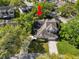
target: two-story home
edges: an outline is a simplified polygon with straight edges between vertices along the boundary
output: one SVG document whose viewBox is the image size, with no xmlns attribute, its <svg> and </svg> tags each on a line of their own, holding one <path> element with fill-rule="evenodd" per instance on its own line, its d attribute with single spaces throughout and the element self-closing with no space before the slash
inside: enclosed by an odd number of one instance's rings
<svg viewBox="0 0 79 59">
<path fill-rule="evenodd" d="M 54 19 L 49 20 L 47 19 L 45 20 L 40 20 L 36 21 L 33 25 L 32 32 L 33 36 L 37 38 L 42 38 L 46 39 L 50 41 L 57 40 L 58 39 L 58 35 L 57 34 L 59 30 L 58 27 L 59 21 Z"/>
</svg>

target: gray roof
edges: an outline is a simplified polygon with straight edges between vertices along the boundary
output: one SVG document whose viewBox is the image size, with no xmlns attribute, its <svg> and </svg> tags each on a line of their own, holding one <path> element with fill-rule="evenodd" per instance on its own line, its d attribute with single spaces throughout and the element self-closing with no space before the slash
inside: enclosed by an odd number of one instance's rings
<svg viewBox="0 0 79 59">
<path fill-rule="evenodd" d="M 57 28 L 57 21 L 55 19 L 52 19 L 52 20 L 47 20 L 47 21 L 44 21 L 44 20 L 39 20 L 39 22 L 42 22 L 43 24 L 40 29 L 37 30 L 37 34 L 35 35 L 37 38 L 44 38 L 49 40 L 57 40 L 58 38 L 57 34 L 55 34 L 58 31 L 58 28 Z M 46 24 L 46 25 L 45 24 Z M 45 26 L 44 25 L 45 25 Z M 43 26 L 44 26 L 44 27 Z M 55 31 L 55 32 L 54 31 Z M 39 34 L 38 34 L 39 33 Z"/>
<path fill-rule="evenodd" d="M 13 18 L 14 16 L 14 11 L 13 7 L 6 6 L 2 6 L 1 8 L 0 6 L 0 18 Z"/>
<path fill-rule="evenodd" d="M 13 9 L 13 7 L 11 6 L 0 6 L 0 10 L 6 10 Z"/>
</svg>

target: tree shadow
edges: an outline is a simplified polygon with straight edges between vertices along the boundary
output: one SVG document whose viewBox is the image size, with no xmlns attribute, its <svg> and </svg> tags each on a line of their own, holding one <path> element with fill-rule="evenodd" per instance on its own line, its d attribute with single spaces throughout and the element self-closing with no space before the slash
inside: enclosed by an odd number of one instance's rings
<svg viewBox="0 0 79 59">
<path fill-rule="evenodd" d="M 43 48 L 43 43 L 44 43 L 48 42 L 46 41 L 34 40 L 30 43 L 28 51 L 30 53 L 46 53 L 44 46 Z"/>
</svg>

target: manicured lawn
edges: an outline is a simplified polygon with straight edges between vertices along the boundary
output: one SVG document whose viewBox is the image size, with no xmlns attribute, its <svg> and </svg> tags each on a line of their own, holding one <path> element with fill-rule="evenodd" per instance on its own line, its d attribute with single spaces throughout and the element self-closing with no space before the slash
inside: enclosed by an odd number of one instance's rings
<svg viewBox="0 0 79 59">
<path fill-rule="evenodd" d="M 68 42 L 64 41 L 60 42 L 58 42 L 57 47 L 60 55 L 61 54 L 70 54 L 74 55 L 79 56 L 79 49 L 75 48 L 74 46 L 69 44 Z"/>
</svg>

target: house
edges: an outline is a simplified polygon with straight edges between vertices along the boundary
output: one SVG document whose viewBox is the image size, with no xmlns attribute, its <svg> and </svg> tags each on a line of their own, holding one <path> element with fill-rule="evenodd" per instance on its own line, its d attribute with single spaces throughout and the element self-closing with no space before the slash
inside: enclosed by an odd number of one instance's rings
<svg viewBox="0 0 79 59">
<path fill-rule="evenodd" d="M 0 18 L 3 19 L 7 19 L 14 18 L 15 17 L 14 12 L 15 14 L 13 7 L 5 6 L 1 6 L 0 9 Z"/>
<path fill-rule="evenodd" d="M 58 21 L 54 19 L 50 20 L 46 19 L 47 20 L 39 20 L 35 22 L 32 29 L 33 29 L 32 32 L 33 36 L 37 38 L 43 38 L 51 41 L 56 40 L 58 39 L 58 35 L 57 34 L 59 31 L 58 27 L 57 24 L 58 26 Z"/>
<path fill-rule="evenodd" d="M 61 2 L 64 1 L 62 2 L 66 1 L 73 2 L 71 3 L 76 3 L 77 0 L 37 0 L 41 2 L 42 1 L 54 2 Z"/>
</svg>

